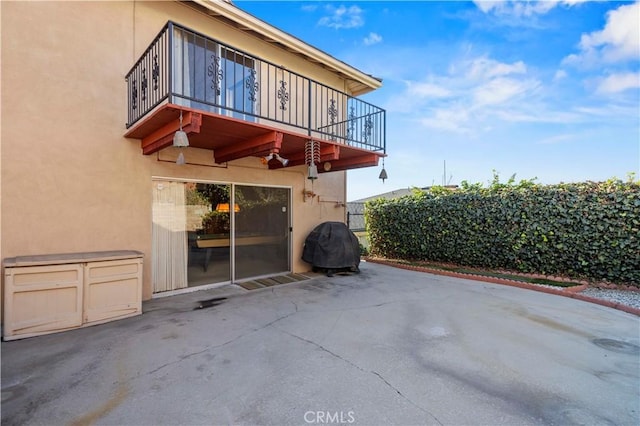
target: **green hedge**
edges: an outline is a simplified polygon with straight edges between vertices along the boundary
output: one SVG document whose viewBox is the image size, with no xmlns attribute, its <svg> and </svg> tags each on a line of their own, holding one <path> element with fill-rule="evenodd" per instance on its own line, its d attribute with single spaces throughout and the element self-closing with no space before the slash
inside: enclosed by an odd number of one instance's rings
<svg viewBox="0 0 640 426">
<path fill-rule="evenodd" d="M 538 185 L 526 180 L 514 186 L 512 177 L 508 184 L 499 184 L 496 177 L 489 188 L 464 183 L 459 190 L 449 191 L 442 188 L 429 192 L 417 191 L 412 195 L 392 200 L 380 199 L 366 203 L 365 217 L 372 255 L 409 260 L 415 259 L 454 263 L 473 267 L 502 268 L 524 272 L 557 275 L 630 284 L 640 286 L 640 182 L 615 180 L 574 184 Z"/>
</svg>

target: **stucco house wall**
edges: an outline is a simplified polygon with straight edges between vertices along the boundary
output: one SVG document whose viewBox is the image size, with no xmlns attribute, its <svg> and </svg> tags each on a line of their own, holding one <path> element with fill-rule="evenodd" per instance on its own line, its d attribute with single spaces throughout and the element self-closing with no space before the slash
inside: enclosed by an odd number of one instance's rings
<svg viewBox="0 0 640 426">
<path fill-rule="evenodd" d="M 1 234 L 0 257 L 109 250 L 137 250 L 145 253 L 143 299 L 152 297 L 151 258 L 152 179 L 156 177 L 214 182 L 289 186 L 292 194 L 292 267 L 294 272 L 308 271 L 310 266 L 300 260 L 305 237 L 318 223 L 330 220 L 345 221 L 346 171 L 325 173 L 311 185 L 304 166 L 269 171 L 254 157 L 231 162 L 225 167 L 174 163 L 173 147 L 148 156 L 142 154 L 139 140 L 125 138 L 127 111 L 126 74 L 165 23 L 171 20 L 343 91 L 348 91 L 344 78 L 179 2 L 1 2 L 2 59 L 1 204 Z M 189 163 L 211 164 L 211 151 L 188 148 Z M 313 190 L 314 197 L 303 196 L 305 190 Z"/>
</svg>

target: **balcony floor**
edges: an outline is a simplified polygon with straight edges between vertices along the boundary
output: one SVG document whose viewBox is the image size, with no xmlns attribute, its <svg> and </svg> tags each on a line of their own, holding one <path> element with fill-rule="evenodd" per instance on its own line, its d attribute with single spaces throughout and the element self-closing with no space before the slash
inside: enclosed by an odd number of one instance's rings
<svg viewBox="0 0 640 426">
<path fill-rule="evenodd" d="M 305 164 L 305 145 L 308 140 L 312 139 L 320 143 L 321 160 L 318 164 L 318 172 L 345 170 L 364 167 L 376 166 L 380 157 L 384 156 L 384 152 L 376 152 L 348 145 L 339 141 L 332 141 L 310 137 L 299 129 L 282 125 L 277 127 L 218 114 L 168 103 L 159 106 L 138 123 L 128 130 L 124 137 L 140 139 L 143 154 L 148 155 L 173 145 L 173 134 L 180 127 L 180 111 L 183 116 L 182 128 L 188 135 L 190 147 L 212 150 L 217 163 L 222 163 L 250 156 L 263 157 L 272 152 L 277 152 L 283 157 L 289 159 L 288 167 Z M 282 167 L 279 161 L 270 161 L 269 169 L 276 169 Z"/>
</svg>

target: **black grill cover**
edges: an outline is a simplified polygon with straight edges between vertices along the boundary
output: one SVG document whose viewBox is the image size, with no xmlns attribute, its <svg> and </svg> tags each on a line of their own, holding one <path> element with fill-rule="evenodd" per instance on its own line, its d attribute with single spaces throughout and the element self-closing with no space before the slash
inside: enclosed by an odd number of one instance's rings
<svg viewBox="0 0 640 426">
<path fill-rule="evenodd" d="M 305 241 L 302 258 L 306 262 L 312 264 L 314 268 L 331 269 L 349 269 L 353 271 L 358 271 L 360 260 L 360 248 L 358 240 L 354 233 L 343 222 L 324 222 L 316 227 L 308 236 Z"/>
</svg>

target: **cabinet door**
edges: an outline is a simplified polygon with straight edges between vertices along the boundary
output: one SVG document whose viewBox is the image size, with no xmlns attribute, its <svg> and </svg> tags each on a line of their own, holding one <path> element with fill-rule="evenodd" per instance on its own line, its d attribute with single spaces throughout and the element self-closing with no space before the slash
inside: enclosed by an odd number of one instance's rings
<svg viewBox="0 0 640 426">
<path fill-rule="evenodd" d="M 84 322 L 89 325 L 142 313 L 141 305 L 142 293 L 142 258 L 132 258 L 128 259 L 87 263 L 85 267 L 84 286 Z"/>
<path fill-rule="evenodd" d="M 78 264 L 19 267 L 5 269 L 5 309 L 4 336 L 5 340 L 27 337 L 56 332 L 78 327 L 82 324 L 83 276 L 82 266 Z"/>
</svg>

